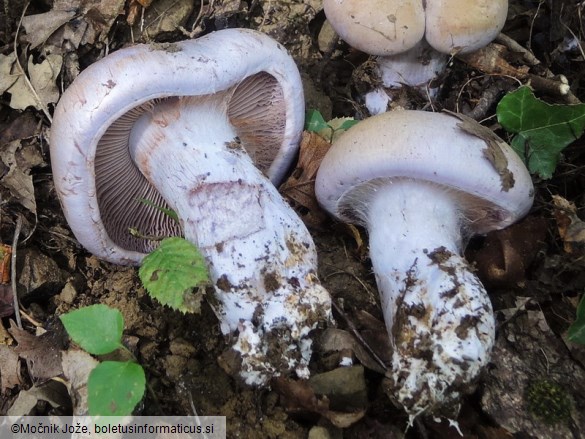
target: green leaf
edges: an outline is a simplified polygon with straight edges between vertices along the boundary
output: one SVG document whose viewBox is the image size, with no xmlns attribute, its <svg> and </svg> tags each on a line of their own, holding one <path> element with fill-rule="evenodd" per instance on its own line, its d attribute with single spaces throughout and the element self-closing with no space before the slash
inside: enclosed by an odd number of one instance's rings
<svg viewBox="0 0 585 439">
<path fill-rule="evenodd" d="M 139 365 L 133 362 L 126 362 L 104 361 L 94 368 L 89 375 L 88 384 L 88 402 L 89 414 L 92 416 L 123 416 L 130 415 L 142 398 L 144 394 L 146 381 L 143 368 Z"/>
<path fill-rule="evenodd" d="M 163 240 L 158 248 L 144 258 L 142 265 L 139 270 L 139 277 L 150 295 L 163 304 L 184 312 L 197 312 L 201 294 L 193 294 L 194 289 L 210 283 L 204 258 L 197 247 L 185 239 L 177 237 L 171 237 Z"/>
<path fill-rule="evenodd" d="M 161 206 L 157 205 L 151 201 L 143 198 L 139 198 L 136 200 L 141 203 L 154 208 L 162 212 L 172 219 L 179 223 L 179 218 L 176 212 L 171 209 L 165 208 Z"/>
<path fill-rule="evenodd" d="M 582 135 L 585 128 L 585 104 L 571 105 L 553 105 L 536 98 L 529 87 L 524 86 L 508 94 L 500 101 L 497 107 L 497 115 L 499 123 L 509 132 L 516 134 L 510 144 L 523 159 L 531 173 L 535 173 L 545 179 L 551 178 L 559 160 L 561 151 Z"/>
<path fill-rule="evenodd" d="M 307 111 L 305 119 L 305 129 L 308 131 L 319 133 L 323 130 L 329 129 L 331 132 L 332 130 L 324 119 L 320 112 L 317 110 L 312 109 Z"/>
<path fill-rule="evenodd" d="M 578 306 L 577 311 L 577 315 L 576 319 L 570 327 L 569 327 L 567 335 L 569 340 L 573 342 L 579 343 L 585 345 L 585 295 L 583 295 Z"/>
<path fill-rule="evenodd" d="M 121 347 L 121 339 L 124 325 L 123 316 L 119 310 L 110 308 L 102 304 L 96 304 L 76 310 L 60 316 L 61 321 L 72 340 L 89 353 L 95 355 L 101 355 L 109 353 Z"/>
<path fill-rule="evenodd" d="M 352 118 L 346 118 L 343 122 L 339 127 L 338 130 L 346 131 L 358 123 L 359 121 Z"/>
</svg>

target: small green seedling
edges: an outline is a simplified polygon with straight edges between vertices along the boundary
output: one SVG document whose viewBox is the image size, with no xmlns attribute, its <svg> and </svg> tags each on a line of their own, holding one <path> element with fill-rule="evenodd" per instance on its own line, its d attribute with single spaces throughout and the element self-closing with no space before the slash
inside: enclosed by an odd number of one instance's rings
<svg viewBox="0 0 585 439">
<path fill-rule="evenodd" d="M 134 361 L 121 362 L 117 361 L 103 361 L 91 371 L 88 381 L 88 407 L 90 416 L 123 416 L 130 415 L 144 395 L 146 382 L 143 368 Z M 87 352 L 93 355 L 104 355 L 119 349 L 129 352 L 121 343 L 124 324 L 123 317 L 119 310 L 110 308 L 105 305 L 98 304 L 79 309 L 60 316 L 62 322 L 71 339 Z"/>
<path fill-rule="evenodd" d="M 583 295 L 577 308 L 577 314 L 576 319 L 573 323 L 568 330 L 567 337 L 570 341 L 581 344 L 585 345 L 585 295 Z"/>
<path fill-rule="evenodd" d="M 571 143 L 583 135 L 585 128 L 585 104 L 569 105 L 555 105 L 549 104 L 535 97 L 531 89 L 527 86 L 523 86 L 508 94 L 498 103 L 496 114 L 499 122 L 506 131 L 513 134 L 511 145 L 514 149 L 524 160 L 530 172 L 544 179 L 550 179 L 556 168 L 561 152 Z"/>
<path fill-rule="evenodd" d="M 312 109 L 307 111 L 305 121 L 305 128 L 307 131 L 314 132 L 318 134 L 330 142 L 332 142 L 340 135 L 359 122 L 352 118 L 335 118 L 326 123 L 321 113 L 317 110 Z"/>
</svg>

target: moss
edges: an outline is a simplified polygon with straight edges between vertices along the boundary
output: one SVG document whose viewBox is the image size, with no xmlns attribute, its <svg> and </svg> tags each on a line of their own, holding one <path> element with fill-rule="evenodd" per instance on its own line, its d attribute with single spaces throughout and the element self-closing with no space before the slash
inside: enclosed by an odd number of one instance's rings
<svg viewBox="0 0 585 439">
<path fill-rule="evenodd" d="M 545 379 L 541 379 L 533 381 L 529 384 L 526 390 L 526 399 L 530 413 L 537 417 L 547 424 L 552 425 L 565 421 L 570 418 L 571 406 L 571 399 L 569 395 L 562 386 L 552 381 Z"/>
</svg>

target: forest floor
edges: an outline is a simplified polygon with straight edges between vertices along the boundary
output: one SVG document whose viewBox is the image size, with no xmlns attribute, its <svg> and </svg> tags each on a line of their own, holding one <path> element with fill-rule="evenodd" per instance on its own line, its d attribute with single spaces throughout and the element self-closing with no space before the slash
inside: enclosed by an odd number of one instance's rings
<svg viewBox="0 0 585 439">
<path fill-rule="evenodd" d="M 383 369 L 363 345 L 374 351 L 383 362 L 390 356 L 364 229 L 346 227 L 327 218 L 311 201 L 283 190 L 306 221 L 319 251 L 319 277 L 335 301 L 336 347 L 327 341 L 333 328 L 318 328 L 310 369 L 321 384 L 318 391 L 293 380 L 283 380 L 269 389 L 255 390 L 238 383 L 221 368 L 217 359 L 228 346 L 210 306 L 204 304 L 200 315 L 185 315 L 162 306 L 147 295 L 134 268 L 117 266 L 98 260 L 79 245 L 65 221 L 52 181 L 48 143 L 51 115 L 60 95 L 81 70 L 115 50 L 139 42 L 169 42 L 198 37 L 223 28 L 241 27 L 262 30 L 289 49 L 303 75 L 307 109 L 317 109 L 326 120 L 338 117 L 367 118 L 362 96 L 376 81 L 371 57 L 350 47 L 329 31 L 320 0 L 205 0 L 77 0 L 5 0 L 0 17 L 0 151 L 0 235 L 4 244 L 15 243 L 17 288 L 23 328 L 15 323 L 10 282 L 0 285 L 0 414 L 67 413 L 74 403 L 63 389 L 55 389 L 53 378 L 63 373 L 59 352 L 72 349 L 57 316 L 96 302 L 120 309 L 125 319 L 125 341 L 146 370 L 148 389 L 139 411 L 148 415 L 219 415 L 227 417 L 228 438 L 307 438 L 374 438 L 457 438 L 457 431 L 446 422 L 421 417 L 407 430 L 408 416 L 392 404 L 384 390 Z M 510 228 L 471 239 L 466 253 L 488 290 L 497 316 L 497 339 L 491 361 L 474 393 L 465 398 L 457 421 L 465 438 L 585 438 L 585 348 L 567 341 L 566 331 L 575 318 L 577 304 L 585 289 L 585 240 L 563 241 L 563 211 L 554 200 L 555 195 L 574 205 L 572 221 L 585 217 L 585 142 L 581 137 L 565 149 L 552 179 L 533 178 L 537 196 L 529 216 Z M 537 96 L 550 103 L 574 104 L 585 98 L 583 3 L 511 0 L 504 36 L 492 44 L 499 67 L 474 64 L 469 59 L 451 58 L 432 99 L 425 93 L 405 87 L 393 98 L 392 108 L 447 110 L 468 115 L 506 138 L 494 115 L 500 98 L 522 84 L 531 83 Z M 558 74 L 566 77 L 572 93 L 563 96 L 533 78 L 547 78 L 546 84 L 558 84 Z M 340 349 L 353 354 L 355 367 L 344 370 L 337 367 Z M 557 398 L 547 397 L 535 402 L 526 396 L 534 388 L 552 389 Z"/>
</svg>

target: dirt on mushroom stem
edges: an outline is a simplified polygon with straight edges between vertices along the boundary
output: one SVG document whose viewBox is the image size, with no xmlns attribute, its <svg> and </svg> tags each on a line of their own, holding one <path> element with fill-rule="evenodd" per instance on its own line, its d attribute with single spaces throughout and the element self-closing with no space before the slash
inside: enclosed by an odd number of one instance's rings
<svg viewBox="0 0 585 439">
<path fill-rule="evenodd" d="M 330 318 L 330 299 L 326 290 L 320 285 L 315 273 L 316 251 L 310 235 L 300 219 L 285 202 L 271 183 L 254 165 L 244 149 L 232 147 L 237 134 L 227 118 L 227 100 L 220 94 L 212 97 L 172 99 L 157 103 L 151 112 L 146 113 L 137 121 L 130 137 L 130 150 L 134 161 L 141 171 L 160 192 L 171 208 L 177 212 L 187 238 L 199 247 L 206 259 L 220 306 L 221 326 L 223 334 L 239 332 L 232 349 L 236 353 L 223 359 L 227 370 L 234 368 L 248 385 L 265 385 L 272 376 L 291 370 L 301 377 L 308 377 L 307 367 L 311 352 L 309 333 L 319 322 Z"/>
<path fill-rule="evenodd" d="M 488 361 L 495 337 L 495 324 L 490 300 L 483 286 L 461 254 L 462 248 L 462 220 L 452 193 L 447 189 L 423 182 L 400 179 L 379 187 L 370 194 L 367 211 L 358 211 L 369 232 L 371 259 L 381 297 L 381 305 L 393 348 L 391 367 L 386 375 L 386 388 L 391 399 L 405 408 L 411 421 L 422 412 L 444 415 L 455 420 L 459 408 L 458 403 L 460 397 L 472 391 L 477 378 Z M 364 195 L 358 187 L 350 197 L 363 199 Z"/>
</svg>

